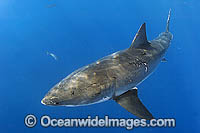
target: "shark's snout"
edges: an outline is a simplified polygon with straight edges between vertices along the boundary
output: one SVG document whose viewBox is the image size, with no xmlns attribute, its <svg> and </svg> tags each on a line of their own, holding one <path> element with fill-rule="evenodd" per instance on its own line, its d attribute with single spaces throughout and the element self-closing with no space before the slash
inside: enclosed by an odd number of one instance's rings
<svg viewBox="0 0 200 133">
<path fill-rule="evenodd" d="M 57 98 L 48 97 L 44 97 L 41 101 L 42 104 L 47 105 L 53 105 L 51 106 L 59 105 L 59 102 L 55 99 Z"/>
<path fill-rule="evenodd" d="M 41 101 L 42 104 L 52 106 L 64 105 L 67 106 L 72 106 L 80 104 L 81 100 L 81 97 L 77 96 L 79 95 L 76 95 L 74 91 L 70 89 L 66 89 L 62 88 L 57 85 L 51 89 Z"/>
</svg>

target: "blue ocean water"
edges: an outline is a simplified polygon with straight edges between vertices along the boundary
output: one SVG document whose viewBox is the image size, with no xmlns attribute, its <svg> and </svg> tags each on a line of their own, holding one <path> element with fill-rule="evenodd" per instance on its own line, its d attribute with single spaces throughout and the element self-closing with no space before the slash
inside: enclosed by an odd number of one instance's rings
<svg viewBox="0 0 200 133">
<path fill-rule="evenodd" d="M 176 118 L 176 128 L 136 128 L 130 131 L 143 133 L 150 132 L 155 133 L 191 132 L 196 133 L 200 132 L 199 128 L 200 122 L 199 76 L 200 72 L 199 51 L 199 44 L 200 2 L 197 0 L 156 0 L 149 1 L 145 0 L 103 0 L 99 1 L 89 0 L 36 0 L 32 1 L 22 0 L 0 0 L 0 81 L 1 85 L 0 102 L 0 133 L 23 132 L 28 132 L 32 133 L 39 132 L 48 133 L 95 132 L 131 132 L 123 128 L 55 128 L 51 127 L 45 128 L 38 124 L 32 128 L 25 127 L 24 119 L 27 114 L 34 114 L 38 119 L 44 115 L 48 115 L 54 118 L 86 118 L 89 114 L 93 117 L 97 115 L 102 118 L 106 115 L 113 118 L 136 118 L 113 101 L 109 101 L 94 105 L 74 108 L 60 107 L 51 107 L 42 105 L 40 101 L 50 88 L 73 71 L 102 57 L 112 53 L 129 47 L 134 36 L 142 23 L 146 21 L 147 27 L 147 35 L 149 40 L 153 39 L 161 32 L 165 30 L 166 22 L 169 9 L 172 9 L 170 29 L 174 36 L 170 47 L 165 57 L 168 61 L 165 63 L 161 63 L 155 72 L 139 86 L 139 97 L 156 118 Z M 46 52 L 52 52 L 57 56 L 58 60 L 54 60 L 51 56 L 47 55 Z"/>
</svg>

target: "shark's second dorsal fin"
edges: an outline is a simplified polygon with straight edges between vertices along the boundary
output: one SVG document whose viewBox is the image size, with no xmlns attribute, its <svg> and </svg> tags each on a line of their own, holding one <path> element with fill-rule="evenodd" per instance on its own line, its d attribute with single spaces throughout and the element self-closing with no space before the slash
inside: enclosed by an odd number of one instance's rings
<svg viewBox="0 0 200 133">
<path fill-rule="evenodd" d="M 138 117 L 144 119 L 149 119 L 147 120 L 153 119 L 153 116 L 152 115 L 146 108 L 139 99 L 137 93 L 137 89 L 133 89 L 131 90 L 130 90 L 119 96 L 114 98 L 115 101 L 128 111 Z"/>
<path fill-rule="evenodd" d="M 137 48 L 141 46 L 142 45 L 150 44 L 149 43 L 147 39 L 146 32 L 146 23 L 142 24 L 142 25 L 135 36 L 130 47 L 130 49 L 133 48 Z"/>
</svg>

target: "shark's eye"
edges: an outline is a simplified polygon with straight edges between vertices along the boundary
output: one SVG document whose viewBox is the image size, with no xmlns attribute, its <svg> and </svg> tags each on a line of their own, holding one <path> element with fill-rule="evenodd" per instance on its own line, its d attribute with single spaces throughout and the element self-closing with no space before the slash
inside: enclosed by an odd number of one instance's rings
<svg viewBox="0 0 200 133">
<path fill-rule="evenodd" d="M 59 105 L 59 102 L 55 102 L 55 105 Z"/>
<path fill-rule="evenodd" d="M 74 95 L 75 92 L 73 91 L 72 90 L 71 95 Z"/>
</svg>

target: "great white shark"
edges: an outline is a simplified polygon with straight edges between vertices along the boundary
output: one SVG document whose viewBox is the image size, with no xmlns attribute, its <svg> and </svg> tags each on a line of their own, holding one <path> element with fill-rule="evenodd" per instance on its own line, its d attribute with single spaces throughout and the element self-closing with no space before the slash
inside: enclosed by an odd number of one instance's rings
<svg viewBox="0 0 200 133">
<path fill-rule="evenodd" d="M 68 106 L 76 106 L 87 105 L 102 102 L 108 100 L 114 100 L 124 108 L 131 113 L 140 118 L 147 119 L 151 119 L 154 117 L 152 115 L 143 104 L 138 97 L 137 93 L 138 89 L 135 87 L 139 84 L 151 74 L 162 60 L 164 55 L 168 48 L 172 39 L 172 35 L 169 31 L 169 25 L 171 13 L 171 9 L 168 16 L 166 30 L 160 34 L 157 38 L 151 41 L 147 41 L 146 30 L 146 23 L 142 24 L 139 30 L 135 36 L 130 47 L 124 50 L 122 50 L 102 58 L 93 63 L 83 67 L 77 70 L 69 75 L 53 87 L 46 95 L 42 100 L 41 103 L 45 105 L 50 105 L 57 106 L 61 105 Z"/>
</svg>

